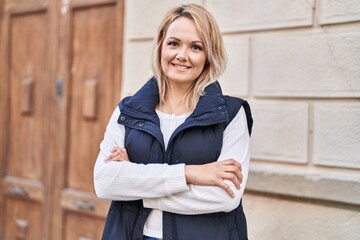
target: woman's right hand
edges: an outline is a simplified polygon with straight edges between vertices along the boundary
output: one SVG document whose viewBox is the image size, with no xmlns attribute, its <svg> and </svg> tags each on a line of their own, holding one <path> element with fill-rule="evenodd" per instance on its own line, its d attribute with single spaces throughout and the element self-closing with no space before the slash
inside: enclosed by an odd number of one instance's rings
<svg viewBox="0 0 360 240">
<path fill-rule="evenodd" d="M 186 180 L 188 184 L 214 186 L 218 186 L 224 189 L 231 197 L 235 197 L 234 193 L 228 184 L 224 181 L 225 179 L 229 180 L 234 184 L 237 189 L 240 189 L 240 185 L 242 181 L 242 173 L 241 164 L 233 159 L 227 159 L 229 160 L 218 161 L 207 164 L 201 165 L 185 165 L 185 174 Z"/>
<path fill-rule="evenodd" d="M 128 158 L 127 152 L 125 148 L 116 147 L 111 150 L 111 154 L 109 155 L 105 161 L 105 162 L 114 161 L 129 161 L 129 156 Z"/>
</svg>

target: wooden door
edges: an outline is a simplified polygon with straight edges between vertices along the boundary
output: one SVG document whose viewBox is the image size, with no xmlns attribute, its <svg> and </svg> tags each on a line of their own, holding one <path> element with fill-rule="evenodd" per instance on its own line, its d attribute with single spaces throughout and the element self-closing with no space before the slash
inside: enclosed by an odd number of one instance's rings
<svg viewBox="0 0 360 240">
<path fill-rule="evenodd" d="M 49 141 L 50 107 L 48 103 L 51 99 L 48 91 L 54 60 L 53 53 L 55 45 L 54 18 L 54 5 L 50 2 L 36 0 L 29 2 L 9 1 L 2 1 L 4 5 L 2 15 L 1 50 L 0 127 L 1 185 L 2 189 L 1 206 L 1 227 L 0 238 L 7 239 L 48 239 L 51 220 L 51 214 L 48 210 L 50 205 L 48 194 L 51 184 L 49 172 L 50 162 L 48 158 Z"/>
<path fill-rule="evenodd" d="M 61 216 L 55 223 L 53 239 L 95 239 L 100 239 L 109 202 L 97 199 L 94 193 L 93 184 L 93 168 L 99 149 L 99 145 L 104 133 L 106 125 L 120 97 L 122 34 L 123 5 L 121 1 L 83 0 L 69 1 L 63 6 L 60 19 L 59 69 L 57 82 L 58 88 L 54 119 L 58 123 L 52 126 L 52 137 L 58 140 L 55 150 L 52 155 L 58 157 L 58 165 L 53 169 L 56 176 L 56 190 L 54 194 L 54 206 L 60 198 L 60 207 L 55 209 L 56 215 Z M 59 232 L 62 224 L 64 229 L 63 238 Z"/>
<path fill-rule="evenodd" d="M 108 119 L 120 98 L 120 92 L 123 26 L 123 2 L 119 0 L 38 0 L 29 1 L 0 0 L 0 9 L 4 9 L 1 27 L 0 104 L 0 168 L 1 175 L 0 210 L 0 239 L 72 239 L 78 240 L 100 239 L 109 202 L 97 199 L 93 187 L 93 168 Z"/>
</svg>

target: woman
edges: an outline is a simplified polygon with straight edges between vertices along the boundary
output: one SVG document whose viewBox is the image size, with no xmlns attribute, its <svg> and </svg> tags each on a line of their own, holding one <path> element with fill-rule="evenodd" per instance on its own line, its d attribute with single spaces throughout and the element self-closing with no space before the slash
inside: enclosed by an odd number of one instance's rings
<svg viewBox="0 0 360 240">
<path fill-rule="evenodd" d="M 166 16 L 159 28 L 153 55 L 153 69 L 154 75 L 136 94 L 121 101 L 109 121 L 95 166 L 94 173 L 95 190 L 99 197 L 113 200 L 107 217 L 102 239 L 140 240 L 147 239 L 192 240 L 203 239 L 209 240 L 247 239 L 246 221 L 242 208 L 241 200 L 248 174 L 250 134 L 252 125 L 250 109 L 246 101 L 222 95 L 217 79 L 225 70 L 225 54 L 221 34 L 215 21 L 207 10 L 197 4 L 188 4 L 172 9 Z"/>
</svg>

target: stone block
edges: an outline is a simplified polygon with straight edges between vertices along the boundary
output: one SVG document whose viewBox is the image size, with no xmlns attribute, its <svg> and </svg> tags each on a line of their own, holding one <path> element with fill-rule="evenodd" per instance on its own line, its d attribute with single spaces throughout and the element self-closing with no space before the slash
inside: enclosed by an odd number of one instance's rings
<svg viewBox="0 0 360 240">
<path fill-rule="evenodd" d="M 313 159 L 314 163 L 322 165 L 355 168 L 360 168 L 360 102 L 353 103 L 317 103 L 314 107 L 314 148 Z"/>
<path fill-rule="evenodd" d="M 249 239 L 256 240 L 270 239 L 285 240 L 302 240 L 306 239 L 327 240 L 336 240 L 343 239 L 356 240 L 360 235 L 360 212 L 354 208 L 341 205 L 313 202 L 308 200 L 304 201 L 300 201 L 291 199 L 273 197 L 256 194 L 245 193 L 243 200 L 243 204 L 247 218 L 248 231 Z"/>
<path fill-rule="evenodd" d="M 293 0 L 274 0 L 270 1 L 256 0 L 228 0 L 224 1 L 214 0 L 207 0 L 205 4 L 206 8 L 212 13 L 218 22 L 221 29 L 225 32 L 232 32 L 264 29 L 285 28 L 299 26 L 308 26 L 312 25 L 312 15 L 314 3 L 314 0 L 301 1 Z"/>
<path fill-rule="evenodd" d="M 125 57 L 123 63 L 124 69 L 122 87 L 122 96 L 126 96 L 131 95 L 137 91 L 149 78 L 153 75 L 151 69 L 151 56 L 153 48 L 153 41 L 135 41 L 133 42 L 129 41 L 125 43 L 124 52 Z"/>
<path fill-rule="evenodd" d="M 350 29 L 329 31 L 317 30 L 310 32 L 296 32 L 291 34 L 263 35 L 252 38 L 251 53 L 251 77 L 254 87 L 253 89 L 255 96 L 304 97 L 360 97 L 360 54 L 358 54 L 360 47 L 360 28 L 352 28 Z"/>
<path fill-rule="evenodd" d="M 223 38 L 228 57 L 228 63 L 227 68 L 224 74 L 220 77 L 220 81 L 224 94 L 232 95 L 237 96 L 244 96 L 248 95 L 249 68 L 249 38 L 236 35 L 225 35 Z"/>
<path fill-rule="evenodd" d="M 257 159 L 273 161 L 277 161 L 297 163 L 307 163 L 308 124 L 308 103 L 288 102 L 283 102 L 271 101 L 267 102 L 255 101 L 250 101 L 253 113 L 254 125 L 252 139 L 252 158 Z"/>
<path fill-rule="evenodd" d="M 356 205 L 360 206 L 360 179 L 359 172 L 355 170 L 326 168 L 310 167 L 303 165 L 292 165 L 278 164 L 274 165 L 266 162 L 252 161 L 250 167 L 250 174 L 247 182 L 246 189 L 259 192 L 289 196 L 296 198 L 311 199 L 322 201 L 335 202 L 339 202 L 345 204 Z"/>
<path fill-rule="evenodd" d="M 320 24 L 324 24 L 337 23 L 345 22 L 360 21 L 360 0 L 320 0 L 319 16 L 319 20 Z"/>
<path fill-rule="evenodd" d="M 159 25 L 162 20 L 167 12 L 172 8 L 178 6 L 182 4 L 190 3 L 196 3 L 201 5 L 202 1 L 200 0 L 174 0 L 170 1 L 164 0 L 151 1 L 147 0 L 130 0 L 125 3 L 126 8 L 125 13 L 126 35 L 128 39 L 145 38 L 153 38 L 156 34 Z"/>
</svg>

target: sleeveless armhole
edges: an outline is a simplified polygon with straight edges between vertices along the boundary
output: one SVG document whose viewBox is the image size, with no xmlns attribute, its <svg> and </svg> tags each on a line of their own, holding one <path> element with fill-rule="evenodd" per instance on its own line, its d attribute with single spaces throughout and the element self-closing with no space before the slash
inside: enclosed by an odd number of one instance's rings
<svg viewBox="0 0 360 240">
<path fill-rule="evenodd" d="M 229 116 L 229 120 L 226 124 L 225 123 L 224 130 L 230 122 L 234 119 L 241 107 L 243 107 L 246 115 L 247 120 L 247 124 L 248 128 L 249 136 L 251 136 L 253 123 L 253 120 L 251 112 L 250 106 L 247 101 L 244 100 L 240 98 L 232 97 L 228 96 L 224 96 L 224 98 L 225 98 Z"/>
</svg>

